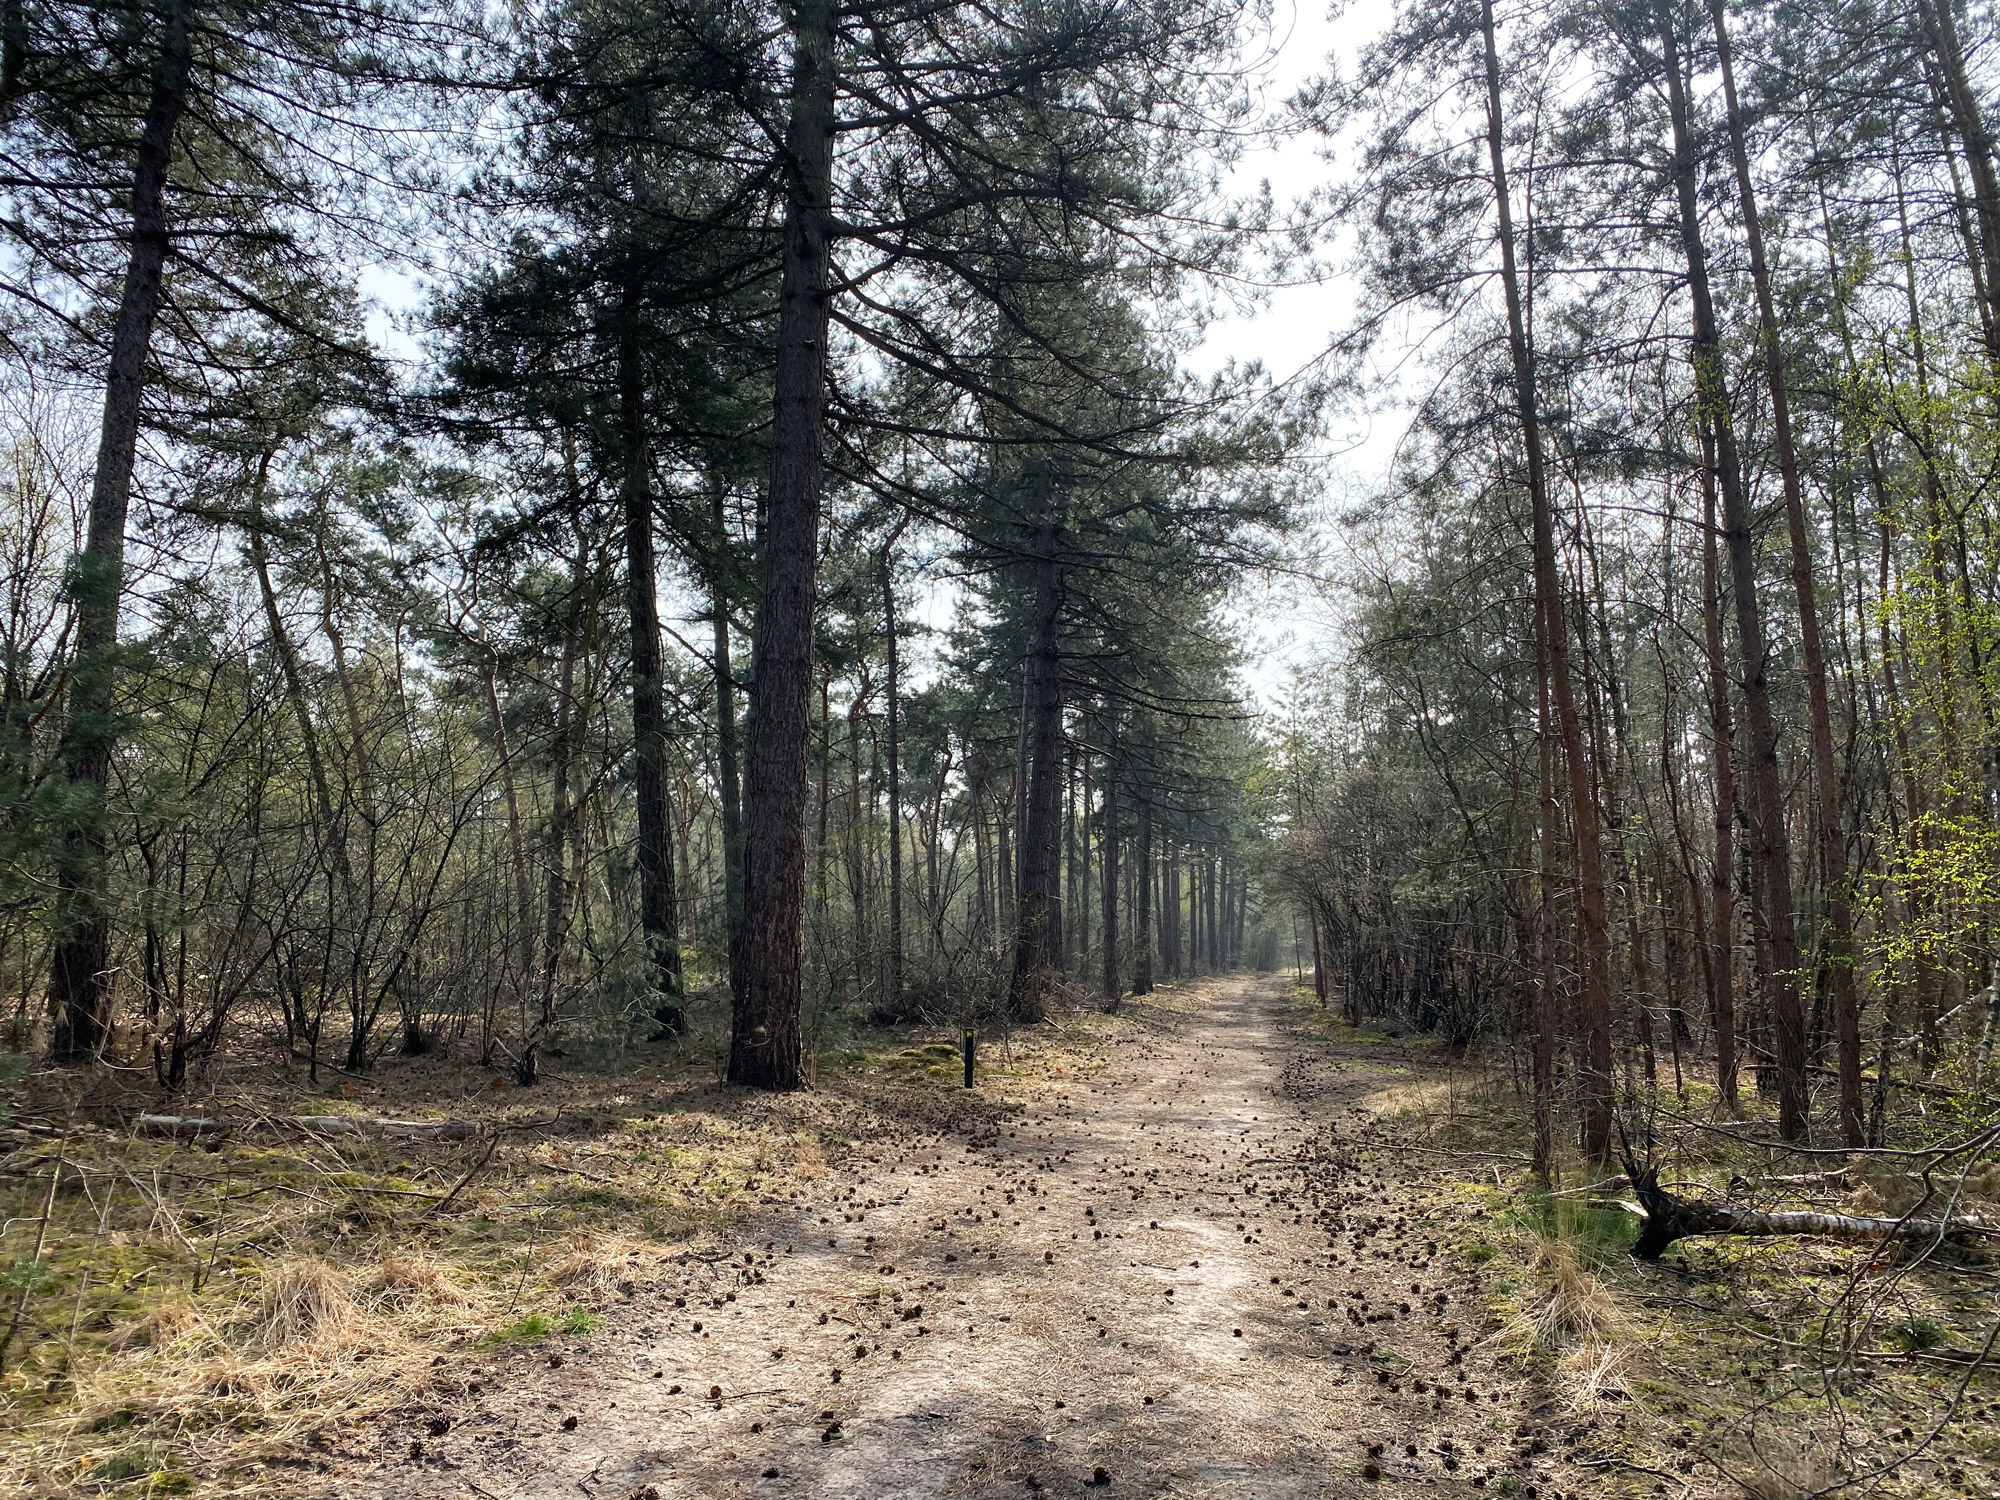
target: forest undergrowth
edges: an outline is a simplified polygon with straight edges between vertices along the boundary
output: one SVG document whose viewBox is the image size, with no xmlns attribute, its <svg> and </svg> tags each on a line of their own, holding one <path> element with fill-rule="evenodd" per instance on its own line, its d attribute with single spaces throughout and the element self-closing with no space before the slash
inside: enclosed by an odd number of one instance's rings
<svg viewBox="0 0 2000 1500">
<path fill-rule="evenodd" d="M 1625 1176 L 1590 1172 L 1574 1148 L 1574 1124 L 1546 1188 L 1531 1173 L 1532 1099 L 1505 1052 L 1473 1047 L 1458 1055 L 1435 1036 L 1394 1037 L 1349 1025 L 1301 989 L 1297 1001 L 1340 1046 L 1396 1047 L 1443 1070 L 1396 1092 L 1386 1116 L 1411 1132 L 1403 1149 L 1430 1153 L 1440 1172 L 1486 1206 L 1490 1230 L 1460 1247 L 1468 1260 L 1489 1266 L 1486 1330 L 1573 1420 L 1614 1413 L 1620 1432 L 1604 1466 L 1655 1480 L 1653 1493 L 1744 1495 L 1767 1500 L 1850 1493 L 1959 1496 L 2000 1495 L 2000 1383 L 1990 1361 L 2000 1324 L 2000 1261 L 1988 1236 L 1883 1243 L 1793 1236 L 1684 1238 L 1651 1263 L 1634 1255 L 1644 1217 Z M 1898 1152 L 1789 1151 L 1775 1137 L 1776 1103 L 1745 1078 L 1742 1119 L 1716 1111 L 1713 1089 L 1687 1078 L 1636 1089 L 1624 1123 L 1633 1157 L 1659 1167 L 1663 1185 L 1682 1197 L 1859 1216 L 1952 1213 L 2000 1226 L 2000 1180 L 1990 1123 L 1949 1115 L 1919 1121 L 1930 1142 Z"/>
<path fill-rule="evenodd" d="M 159 1096 L 115 1073 L 36 1072 L 17 1080 L 0 1173 L 6 1216 L 5 1471 L 9 1493 L 46 1495 L 248 1492 L 279 1474 L 325 1471 L 342 1432 L 407 1418 L 470 1363 L 525 1346 L 559 1369 L 653 1277 L 690 1262 L 740 1259 L 736 1230 L 761 1211 L 837 1210 L 850 1153 L 958 1136 L 992 1139 L 1029 1100 L 1089 1080 L 1128 1018 L 1075 1008 L 1048 1025 L 983 1037 L 977 1091 L 962 1088 L 956 1028 L 859 1026 L 823 1037 L 814 1090 L 769 1096 L 717 1084 L 718 1036 L 703 1028 L 600 1071 L 550 1071 L 530 1090 L 468 1060 L 421 1057 L 311 1087 L 283 1060 L 219 1071 L 170 1128 L 140 1124 Z M 1407 1215 L 1478 1288 L 1467 1344 L 1505 1374 L 1530 1454 L 1551 1448 L 1581 1494 L 1747 1495 L 1772 1500 L 1851 1490 L 1905 1496 L 1994 1494 L 2000 1389 L 1985 1362 L 2000 1311 L 1993 1257 L 1978 1239 L 1898 1247 L 1798 1238 L 1692 1237 L 1650 1263 L 1633 1257 L 1640 1221 L 1624 1187 L 1564 1158 L 1546 1191 L 1529 1173 L 1530 1110 L 1503 1052 L 1347 1025 L 1299 989 L 1293 1002 L 1336 1064 L 1369 1069 L 1367 1104 L 1397 1159 L 1372 1211 Z M 1702 1093 L 1665 1081 L 1649 1110 L 1629 1117 L 1676 1193 L 1862 1213 L 1911 1210 L 1925 1201 L 1894 1159 L 1826 1157 L 1809 1174 L 1773 1157 L 1751 1087 L 1744 1121 L 1716 1118 Z M 1988 1148 L 1951 1162 L 1957 1213 L 1990 1215 L 1995 1177 Z M 398 1120 L 429 1135 L 351 1134 L 321 1122 Z M 1527 1497 L 1533 1485 L 1502 1473 L 1496 1492 Z"/>
<path fill-rule="evenodd" d="M 643 1275 L 669 1261 L 724 1258 L 720 1244 L 747 1213 L 837 1195 L 843 1158 L 861 1142 L 995 1130 L 1021 1085 L 1089 1069 L 1093 1042 L 1120 1023 L 1112 1016 L 1066 1013 L 1031 1031 L 1000 1030 L 982 1040 L 976 1091 L 964 1090 L 955 1027 L 838 1025 L 821 1036 L 814 1089 L 790 1094 L 749 1093 L 717 1082 L 725 1036 L 698 1011 L 689 1038 L 643 1047 L 609 1069 L 566 1071 L 560 1057 L 531 1089 L 472 1059 L 415 1057 L 311 1086 L 293 1059 L 219 1067 L 165 1127 L 145 1074 L 48 1069 L 18 1077 L 0 1143 L 6 1307 L 0 1310 L 0 1492 L 28 1495 L 197 1493 L 205 1477 L 316 1463 L 333 1423 L 355 1425 L 421 1396 L 432 1374 L 465 1353 L 531 1343 L 558 1351 L 593 1332 Z M 351 1133 L 332 1121 L 393 1121 L 409 1133 Z"/>
</svg>

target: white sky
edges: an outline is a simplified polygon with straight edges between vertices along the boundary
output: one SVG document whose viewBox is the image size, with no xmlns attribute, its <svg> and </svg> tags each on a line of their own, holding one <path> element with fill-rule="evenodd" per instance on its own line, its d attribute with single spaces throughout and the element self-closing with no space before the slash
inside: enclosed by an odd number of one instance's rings
<svg viewBox="0 0 2000 1500">
<path fill-rule="evenodd" d="M 1259 360 L 1282 385 L 1319 359 L 1352 311 L 1356 289 L 1337 270 L 1347 252 L 1338 245 L 1322 249 L 1337 271 L 1315 284 L 1290 286 L 1270 292 L 1260 309 L 1215 325 L 1189 363 L 1194 369 L 1213 369 L 1227 360 Z M 1325 653 L 1332 625 L 1326 600 L 1307 575 L 1253 582 L 1231 613 L 1248 653 L 1242 678 L 1256 706 L 1276 710 L 1286 696 L 1293 667 L 1306 665 Z M 1355 56 L 1388 25 L 1394 0 L 1349 0 L 1333 18 L 1326 8 L 1330 0 L 1274 0 L 1273 54 L 1264 68 L 1267 101 L 1275 108 L 1332 64 L 1349 73 Z M 1336 501 L 1372 484 L 1386 467 L 1402 423 L 1355 412 L 1337 414 L 1315 459 L 1325 494 Z M 1233 180 L 1240 192 L 1267 181 L 1280 207 L 1320 189 L 1338 169 L 1323 138 L 1300 134 L 1245 157 Z M 1302 573 L 1318 571 L 1331 538 L 1316 515 L 1300 540 Z"/>
</svg>

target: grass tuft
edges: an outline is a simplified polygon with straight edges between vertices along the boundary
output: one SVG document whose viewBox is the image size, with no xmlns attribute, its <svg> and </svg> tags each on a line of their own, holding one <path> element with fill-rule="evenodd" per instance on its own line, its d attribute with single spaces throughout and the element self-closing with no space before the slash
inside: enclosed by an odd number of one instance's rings
<svg viewBox="0 0 2000 1500">
<path fill-rule="evenodd" d="M 341 1345 L 353 1332 L 359 1311 L 348 1289 L 347 1277 L 316 1257 L 304 1256 L 278 1261 L 267 1270 L 256 1303 L 250 1341 L 268 1353 L 279 1353 L 304 1344 Z"/>
</svg>

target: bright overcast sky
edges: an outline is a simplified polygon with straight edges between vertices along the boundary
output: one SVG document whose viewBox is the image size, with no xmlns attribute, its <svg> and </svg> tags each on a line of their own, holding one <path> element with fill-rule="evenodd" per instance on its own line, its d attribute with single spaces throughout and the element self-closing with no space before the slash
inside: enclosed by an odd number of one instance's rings
<svg viewBox="0 0 2000 1500">
<path fill-rule="evenodd" d="M 1215 368 L 1228 359 L 1261 361 L 1279 383 L 1289 380 L 1321 356 L 1353 307 L 1354 289 L 1338 277 L 1275 291 L 1261 310 L 1217 324 L 1189 363 L 1197 369 Z M 1233 615 L 1248 650 L 1244 683 L 1261 708 L 1280 707 L 1294 666 L 1312 661 L 1327 649 L 1331 624 L 1326 604 L 1307 578 L 1289 577 L 1253 585 Z M 1393 0 L 1353 0 L 1330 20 L 1323 0 L 1274 0 L 1273 55 L 1266 68 L 1267 98 L 1274 108 L 1328 68 L 1330 58 L 1346 74 L 1357 54 L 1389 24 Z M 1326 494 L 1335 501 L 1373 485 L 1401 431 L 1401 423 L 1356 412 L 1335 414 L 1319 456 Z M 1326 159 L 1327 143 L 1314 135 L 1294 135 L 1276 147 L 1248 155 L 1235 176 L 1243 192 L 1266 180 L 1281 207 L 1320 188 L 1337 166 Z M 1315 566 L 1327 535 L 1315 525 L 1302 542 L 1304 566 Z M 1324 253 L 1337 265 L 1345 252 L 1329 246 Z"/>
</svg>

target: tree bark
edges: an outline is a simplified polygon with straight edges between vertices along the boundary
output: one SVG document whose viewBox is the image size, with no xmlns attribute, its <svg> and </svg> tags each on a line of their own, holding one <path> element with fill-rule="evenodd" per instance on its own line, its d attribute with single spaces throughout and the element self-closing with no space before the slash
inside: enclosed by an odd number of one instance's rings
<svg viewBox="0 0 2000 1500">
<path fill-rule="evenodd" d="M 1987 305 L 1983 319 L 1989 359 L 2000 366 L 2000 175 L 1996 175 L 1993 138 L 1977 94 L 1970 82 L 1950 0 L 1920 0 L 1919 14 L 1934 54 L 1952 121 L 1959 134 L 1972 180 L 1975 218 L 1984 273 L 1980 280 Z"/>
<path fill-rule="evenodd" d="M 745 786 L 744 990 L 734 1006 L 728 1077 L 733 1083 L 787 1090 L 804 1084 L 801 1025 L 806 869 L 805 814 L 819 515 L 821 503 L 831 261 L 833 152 L 835 125 L 834 13 L 830 0 L 801 0 L 792 13 L 793 88 L 784 159 L 785 211 L 774 388 L 770 482 L 763 534 L 762 586 L 753 651 L 752 734 Z"/>
<path fill-rule="evenodd" d="M 1102 991 L 1106 1000 L 1115 1004 L 1121 996 L 1123 989 L 1119 947 L 1118 899 L 1119 861 L 1118 756 L 1115 724 L 1110 737 L 1103 782 L 1101 849 L 1102 861 L 1101 918 L 1103 941 Z"/>
<path fill-rule="evenodd" d="M 191 69 L 190 38 L 183 4 L 170 3 L 159 36 L 159 55 L 136 151 L 132 187 L 130 249 L 110 346 L 99 443 L 84 546 L 73 571 L 78 630 L 60 757 L 71 792 L 60 860 L 50 990 L 55 1016 L 51 1053 L 58 1062 L 87 1061 L 95 1056 L 109 1035 L 111 930 L 104 800 L 119 731 L 115 706 L 118 617 L 123 593 L 125 537 L 151 337 L 161 305 L 168 240 L 165 195 L 176 133 L 187 106 Z"/>
<path fill-rule="evenodd" d="M 1633 1253 L 1642 1260 L 1655 1260 L 1672 1244 L 1683 1238 L 1711 1235 L 1760 1236 L 1808 1236 L 1855 1240 L 1937 1240 L 1971 1234 L 2000 1235 L 2000 1226 L 1964 1217 L 1938 1219 L 1847 1215 L 1813 1211 L 1768 1212 L 1698 1202 L 1682 1198 L 1658 1186 L 1656 1170 L 1644 1169 L 1632 1173 L 1632 1188 L 1645 1216 Z"/>
<path fill-rule="evenodd" d="M 900 1005 L 904 987 L 904 965 L 902 907 L 902 820 L 900 790 L 899 726 L 899 639 L 891 555 L 900 524 L 884 544 L 879 558 L 879 577 L 884 609 L 886 665 L 886 752 L 888 867 L 888 906 L 887 917 L 888 969 L 887 1002 L 893 1007 Z"/>
<path fill-rule="evenodd" d="M 847 741 L 849 765 L 848 801 L 843 843 L 851 912 L 850 948 L 854 971 L 856 1000 L 863 997 L 868 980 L 869 960 L 867 889 L 863 855 L 863 840 L 866 816 L 862 802 L 860 749 L 867 690 L 865 683 L 852 701 L 847 714 Z"/>
<path fill-rule="evenodd" d="M 1535 585 L 1545 611 L 1551 686 L 1563 739 L 1570 795 L 1582 954 L 1580 991 L 1582 1148 L 1588 1160 L 1601 1163 L 1610 1156 L 1612 1119 L 1612 1066 L 1610 1024 L 1610 951 L 1598 813 L 1572 684 L 1566 621 L 1555 552 L 1552 507 L 1543 450 L 1533 354 L 1527 336 L 1505 160 L 1499 65 L 1491 0 L 1482 0 L 1481 23 L 1485 52 L 1489 151 L 1515 387 L 1526 452 L 1532 519 Z"/>
<path fill-rule="evenodd" d="M 1841 1129 L 1847 1145 L 1864 1144 L 1859 1007 L 1855 974 L 1854 923 L 1848 896 L 1844 801 L 1832 735 L 1828 687 L 1799 464 L 1794 441 L 1775 304 L 1736 87 L 1723 0 L 1710 0 L 1727 112 L 1731 149 L 1758 308 L 1762 364 L 1772 406 L 1773 427 L 1791 550 L 1791 575 L 1798 606 L 1801 657 L 1806 680 L 1827 931 L 1826 956 L 1834 997 L 1838 1057 Z M 1777 1016 L 1781 1127 L 1787 1139 L 1802 1139 L 1807 1129 L 1806 1040 L 1802 1003 L 1795 1017 L 1789 1004 Z"/>
<path fill-rule="evenodd" d="M 1555 1072 L 1559 1004 L 1555 901 L 1559 806 L 1554 766 L 1555 728 L 1549 677 L 1549 625 L 1545 603 L 1538 590 L 1534 599 L 1537 695 L 1538 825 L 1538 885 L 1535 935 L 1537 955 L 1534 1050 L 1532 1067 L 1533 1105 L 1532 1171 L 1538 1181 L 1548 1184 L 1554 1171 Z"/>
<path fill-rule="evenodd" d="M 1738 1112 L 1738 1063 L 1734 998 L 1734 892 L 1736 800 L 1729 679 L 1721 625 L 1721 584 L 1717 540 L 1716 489 L 1712 457 L 1714 442 L 1712 429 L 1705 426 L 1703 444 L 1705 461 L 1702 575 L 1704 642 L 1709 677 L 1714 799 L 1709 936 L 1711 960 L 1709 970 L 1711 1021 L 1714 1028 L 1718 1090 L 1725 1110 Z"/>
<path fill-rule="evenodd" d="M 724 897 L 731 1002 L 743 994 L 741 932 L 743 913 L 743 843 L 739 732 L 731 639 L 731 603 L 729 591 L 728 539 L 724 486 L 718 481 L 711 481 L 712 558 L 710 572 L 714 683 L 716 696 L 717 764 L 722 842 Z"/>
<path fill-rule="evenodd" d="M 1034 633 L 1024 669 L 1023 731 L 1027 750 L 1025 824 L 1016 831 L 1020 867 L 1009 999 L 1010 1013 L 1019 1021 L 1036 1022 L 1045 1018 L 1047 986 L 1055 970 L 1055 942 L 1051 924 L 1058 919 L 1054 837 L 1060 813 L 1059 741 L 1061 736 L 1062 694 L 1059 627 L 1062 577 L 1055 557 L 1053 524 L 1045 519 L 1039 529 Z"/>
<path fill-rule="evenodd" d="M 1136 896 L 1133 942 L 1135 964 L 1133 990 L 1134 995 L 1148 995 L 1153 987 L 1154 952 L 1152 899 L 1154 875 L 1152 813 L 1151 798 L 1142 795 L 1140 799 L 1137 847 Z"/>
<path fill-rule="evenodd" d="M 1318 910 L 1309 902 L 1308 915 L 1314 958 L 1314 973 L 1313 988 L 1316 1001 L 1322 1008 L 1328 1001 L 1328 985 L 1325 968 Z"/>
<path fill-rule="evenodd" d="M 1745 705 L 1751 744 L 1747 759 L 1753 888 L 1762 941 L 1771 954 L 1763 973 L 1779 1049 L 1789 1054 L 1781 1063 L 1781 1129 L 1789 1140 L 1803 1135 L 1806 1121 L 1804 1013 L 1799 990 L 1799 959 L 1775 725 L 1768 683 L 1769 654 L 1762 622 L 1747 493 L 1728 402 L 1696 194 L 1695 161 L 1677 41 L 1669 12 L 1662 8 L 1660 29 L 1675 150 L 1675 181 L 1692 310 L 1692 347 L 1698 422 L 1713 440 L 1714 474 L 1722 496 L 1722 536 L 1728 556 Z"/>
<path fill-rule="evenodd" d="M 1211 856 L 1203 861 L 1203 895 L 1205 914 L 1204 952 L 1211 971 L 1220 972 L 1226 967 L 1221 940 L 1222 929 L 1218 887 L 1219 873 L 1219 861 Z"/>
<path fill-rule="evenodd" d="M 621 316 L 618 341 L 621 434 L 623 443 L 622 499 L 631 666 L 631 709 L 633 728 L 641 934 L 659 1000 L 653 1014 L 665 1031 L 675 1034 L 685 1029 L 679 921 L 666 762 L 666 725 L 661 637 L 659 625 L 649 449 L 636 307 L 628 303 Z"/>
<path fill-rule="evenodd" d="M 576 699 L 576 673 L 587 623 L 595 618 L 595 588 L 586 586 L 586 577 L 592 575 L 589 543 L 580 535 L 571 581 L 572 597 L 558 670 L 550 776 L 551 782 L 550 811 L 544 839 L 544 891 L 543 936 L 540 967 L 541 1011 L 545 1024 L 555 1016 L 560 990 L 561 964 L 573 918 L 577 884 L 570 876 L 569 851 L 583 829 L 575 789 L 588 726 L 588 714 L 579 711 Z M 483 1038 L 482 1061 L 490 1063 L 494 1037 Z"/>
</svg>

